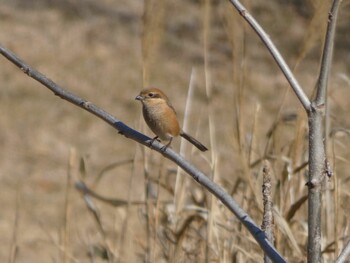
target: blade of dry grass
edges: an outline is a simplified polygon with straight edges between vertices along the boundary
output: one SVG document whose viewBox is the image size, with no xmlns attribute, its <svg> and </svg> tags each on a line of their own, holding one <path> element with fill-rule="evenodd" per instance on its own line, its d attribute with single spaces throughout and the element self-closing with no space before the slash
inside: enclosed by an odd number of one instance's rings
<svg viewBox="0 0 350 263">
<path fill-rule="evenodd" d="M 136 162 L 138 161 L 137 154 L 137 147 L 135 147 L 135 154 L 132 163 L 131 173 L 129 179 L 128 186 L 127 205 L 126 210 L 126 214 L 122 224 L 121 233 L 119 239 L 119 251 L 120 259 L 123 260 L 125 259 L 125 263 L 131 261 L 131 255 L 130 255 L 132 251 L 128 248 L 131 246 L 132 240 L 130 233 L 130 229 L 129 220 L 131 213 L 131 207 L 132 203 L 131 198 L 133 191 L 132 191 L 136 174 Z M 117 233 L 118 227 L 120 226 L 115 225 L 115 233 Z"/>
<path fill-rule="evenodd" d="M 258 134 L 259 135 L 258 123 L 261 106 L 260 103 L 257 103 L 255 109 L 253 124 L 252 130 L 252 134 L 250 142 L 248 148 L 249 146 L 248 157 L 248 163 L 251 164 L 255 162 L 257 160 L 261 160 L 262 157 L 260 152 L 259 151 L 259 144 L 258 142 L 259 138 Z"/>
<path fill-rule="evenodd" d="M 154 239 L 155 237 L 154 243 L 153 254 L 151 260 L 152 258 L 152 262 L 156 262 L 157 260 L 156 248 L 158 233 L 159 229 L 162 227 L 161 216 L 161 208 L 160 189 L 161 189 L 160 184 L 162 173 L 160 169 L 158 175 L 157 193 L 158 193 L 156 197 L 155 204 L 155 213 L 154 232 Z"/>
<path fill-rule="evenodd" d="M 332 145 L 331 143 L 332 149 L 332 154 L 333 160 L 332 160 L 334 172 L 334 220 L 335 224 L 334 225 L 334 230 L 335 250 L 335 255 L 339 255 L 339 233 L 340 235 L 338 223 L 339 221 L 339 210 L 340 206 L 339 197 L 339 180 L 337 174 L 337 166 L 335 148 L 334 138 L 332 138 Z"/>
<path fill-rule="evenodd" d="M 302 251 L 301 251 L 297 241 L 293 233 L 293 232 L 288 223 L 279 212 L 275 209 L 274 210 L 274 216 L 276 224 L 283 233 L 285 233 L 289 240 L 291 245 L 292 245 L 295 252 L 301 257 L 303 257 Z"/>
<path fill-rule="evenodd" d="M 143 72 L 143 86 L 146 87 L 150 85 L 150 81 L 151 73 L 153 72 L 152 67 L 156 61 L 158 52 L 160 48 L 160 42 L 163 34 L 164 14 L 164 7 L 165 3 L 163 1 L 153 0 L 146 0 L 144 3 L 143 24 L 142 41 Z"/>
<path fill-rule="evenodd" d="M 216 183 L 219 179 L 219 174 L 217 165 L 218 153 L 216 143 L 216 133 L 215 118 L 214 109 L 212 103 L 212 84 L 210 62 L 209 64 L 210 56 L 210 52 L 211 19 L 211 13 L 212 5 L 210 0 L 205 0 L 202 5 L 203 13 L 202 17 L 203 21 L 203 44 L 204 66 L 205 87 L 206 91 L 208 112 L 209 134 L 210 137 L 211 159 L 210 163 L 212 179 Z M 218 209 L 216 202 L 213 200 L 212 196 L 208 196 L 208 209 L 209 211 L 207 223 L 207 230 L 206 249 L 205 248 L 206 257 L 205 258 L 206 262 L 211 262 L 211 248 L 214 247 L 217 251 L 219 246 L 217 236 L 218 236 L 217 229 L 215 225 L 214 217 L 219 216 Z"/>
<path fill-rule="evenodd" d="M 295 202 L 291 205 L 289 210 L 287 212 L 285 218 L 288 222 L 289 221 L 293 218 L 296 213 L 302 206 L 307 200 L 308 196 L 306 195 L 305 195 L 301 197 Z"/>
<path fill-rule="evenodd" d="M 92 215 L 98 228 L 100 234 L 101 234 L 104 246 L 104 248 L 107 254 L 108 262 L 112 263 L 113 261 L 114 263 L 114 255 L 107 239 L 106 231 L 105 230 L 103 224 L 101 220 L 100 213 L 97 207 L 94 203 L 89 194 L 84 194 L 83 198 L 85 202 L 86 206 L 88 210 Z"/>
<path fill-rule="evenodd" d="M 174 199 L 175 210 L 177 216 L 182 210 L 185 202 L 186 194 L 188 191 L 189 183 L 186 177 L 184 177 L 180 168 L 181 167 L 177 167 L 176 180 L 175 184 Z M 182 125 L 184 131 L 188 131 L 189 129 L 190 117 L 189 117 L 191 109 L 192 102 L 194 98 L 193 96 L 194 92 L 194 88 L 196 79 L 196 70 L 192 68 L 189 85 L 188 93 L 186 98 L 185 115 L 184 113 L 183 127 Z M 186 156 L 186 144 L 183 143 L 185 139 L 181 139 L 180 149 L 180 153 L 182 156 Z"/>
<path fill-rule="evenodd" d="M 150 85 L 153 69 L 153 65 L 156 65 L 157 57 L 160 46 L 160 42 L 163 34 L 164 14 L 165 10 L 163 1 L 151 0 L 147 0 L 144 2 L 143 17 L 142 47 L 143 79 L 143 87 L 147 87 Z M 155 256 L 155 248 L 156 244 L 154 230 L 154 223 L 156 219 L 153 212 L 152 195 L 151 191 L 152 187 L 152 183 L 150 179 L 150 156 L 145 149 L 144 152 L 144 178 L 146 222 L 147 253 L 145 255 L 145 261 L 147 262 L 152 261 Z"/>
<path fill-rule="evenodd" d="M 315 45 L 319 45 L 320 41 L 323 41 L 322 37 L 326 31 L 326 24 L 323 22 L 326 21 L 328 12 L 330 5 L 330 1 L 316 0 L 314 1 L 310 1 L 314 7 L 314 14 L 312 18 L 307 27 L 307 31 L 304 39 L 300 49 L 294 67 L 294 71 L 298 67 L 301 62 Z"/>
<path fill-rule="evenodd" d="M 79 167 L 79 165 L 77 165 L 78 160 L 77 158 L 77 154 L 76 149 L 72 148 L 70 149 L 69 158 L 67 172 L 66 184 L 65 195 L 64 216 L 63 233 L 63 243 L 62 245 L 64 249 L 63 250 L 62 260 L 64 263 L 68 263 L 69 262 L 70 246 L 71 248 L 70 242 L 70 238 L 71 216 L 71 199 L 70 201 L 71 194 L 72 178 L 72 174 L 77 167 Z"/>
<path fill-rule="evenodd" d="M 117 161 L 112 163 L 104 167 L 98 174 L 95 178 L 93 185 L 97 185 L 102 178 L 103 178 L 106 173 L 111 171 L 123 165 L 133 164 L 132 163 L 136 160 L 134 159 L 125 159 L 127 160 Z"/>
<path fill-rule="evenodd" d="M 15 215 L 13 228 L 11 244 L 9 256 L 9 262 L 11 263 L 15 263 L 16 261 L 17 256 L 19 248 L 18 245 L 18 233 L 20 216 L 21 206 L 21 199 L 22 185 L 20 181 L 18 181 L 16 187 L 16 194 L 15 211 Z"/>
<path fill-rule="evenodd" d="M 44 223 L 40 221 L 38 221 L 38 223 L 40 227 L 46 235 L 51 242 L 60 252 L 65 253 L 65 249 L 61 244 L 60 242 L 56 240 L 47 228 L 46 228 Z M 67 253 L 67 255 L 70 261 L 77 263 L 81 262 L 80 261 L 79 259 L 72 254 L 71 253 Z"/>
</svg>

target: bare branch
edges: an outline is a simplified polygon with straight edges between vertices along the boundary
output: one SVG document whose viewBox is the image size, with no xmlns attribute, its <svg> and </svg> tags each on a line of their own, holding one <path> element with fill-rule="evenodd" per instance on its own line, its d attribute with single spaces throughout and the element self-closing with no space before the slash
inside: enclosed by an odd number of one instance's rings
<svg viewBox="0 0 350 263">
<path fill-rule="evenodd" d="M 322 186 L 323 181 L 325 178 L 325 162 L 326 158 L 325 154 L 325 150 L 323 142 L 323 133 L 324 127 L 323 116 L 321 112 L 315 108 L 309 114 L 309 177 L 307 185 L 309 190 L 308 201 L 308 262 L 311 263 L 321 262 L 321 208 Z"/>
<path fill-rule="evenodd" d="M 296 95 L 302 104 L 307 113 L 310 109 L 311 104 L 309 99 L 296 79 L 294 75 L 285 61 L 273 43 L 268 35 L 254 18 L 239 1 L 234 0 L 230 0 L 230 1 L 240 14 L 247 22 L 257 34 L 265 45 L 273 57 L 277 64 L 280 68 L 284 75 L 294 91 Z"/>
<path fill-rule="evenodd" d="M 349 240 L 345 247 L 343 249 L 339 256 L 336 260 L 335 263 L 342 263 L 347 262 L 348 257 L 349 259 L 350 253 L 350 240 Z"/>
<path fill-rule="evenodd" d="M 328 26 L 327 28 L 326 37 L 318 83 L 316 99 L 312 103 L 308 116 L 309 120 L 309 180 L 307 184 L 309 188 L 308 203 L 308 262 L 313 263 L 321 262 L 321 231 L 322 183 L 328 174 L 329 166 L 327 162 L 324 140 L 325 132 L 324 133 L 325 127 L 324 117 L 327 105 L 325 104 L 327 91 L 327 85 L 333 51 L 336 22 L 337 15 L 341 0 L 334 0 L 329 16 Z"/>
<path fill-rule="evenodd" d="M 325 39 L 324 49 L 323 51 L 319 77 L 317 85 L 316 105 L 319 106 L 325 104 L 326 97 L 327 91 L 328 78 L 330 73 L 332 59 L 333 55 L 336 26 L 338 11 L 342 0 L 334 0 L 332 5 L 331 10 L 328 16 L 328 24 Z"/>
<path fill-rule="evenodd" d="M 336 22 L 339 7 L 342 0 L 334 0 L 329 16 L 328 26 L 319 77 L 317 85 L 317 92 L 315 101 L 310 102 L 307 97 L 278 51 L 266 33 L 240 2 L 235 0 L 229 0 L 258 35 L 268 49 L 287 79 L 304 108 L 308 114 L 309 124 L 309 181 L 307 184 L 309 188 L 308 203 L 308 262 L 321 262 L 321 198 L 322 194 L 321 190 L 321 186 L 326 174 L 326 156 L 324 142 L 324 115 L 326 104 L 327 85 L 333 51 Z"/>
<path fill-rule="evenodd" d="M 253 236 L 265 253 L 275 262 L 286 262 L 285 260 L 268 240 L 265 234 L 245 211 L 239 207 L 239 206 L 232 197 L 219 186 L 212 181 L 203 173 L 170 148 L 168 148 L 164 151 L 164 145 L 156 141 L 152 145 L 152 149 L 157 151 L 178 165 L 198 182 L 214 195 L 234 214 Z M 14 54 L 0 45 L 0 53 L 23 71 L 27 75 L 41 83 L 52 91 L 61 98 L 68 101 L 77 106 L 90 112 L 106 122 L 116 129 L 122 134 L 128 138 L 138 142 L 150 148 L 150 143 L 152 139 L 137 131 L 129 127 L 125 124 L 100 108 L 93 104 L 65 90 L 42 74 L 25 63 Z"/>
</svg>

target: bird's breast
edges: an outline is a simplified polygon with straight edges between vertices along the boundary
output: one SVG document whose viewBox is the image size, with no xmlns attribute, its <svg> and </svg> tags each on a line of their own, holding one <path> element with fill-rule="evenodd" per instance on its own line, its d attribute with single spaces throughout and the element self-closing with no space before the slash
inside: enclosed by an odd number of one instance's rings
<svg viewBox="0 0 350 263">
<path fill-rule="evenodd" d="M 179 135 L 180 129 L 176 114 L 173 109 L 166 104 L 161 104 L 149 105 L 143 104 L 143 115 L 145 120 L 149 127 L 160 139 L 164 140 L 168 140 L 174 137 Z"/>
</svg>

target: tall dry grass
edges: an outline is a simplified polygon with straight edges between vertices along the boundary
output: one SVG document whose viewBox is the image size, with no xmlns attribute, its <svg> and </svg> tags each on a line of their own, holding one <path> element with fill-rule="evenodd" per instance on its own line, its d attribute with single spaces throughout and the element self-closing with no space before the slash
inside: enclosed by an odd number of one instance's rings
<svg viewBox="0 0 350 263">
<path fill-rule="evenodd" d="M 51 7 L 46 0 L 40 8 L 22 9 L 22 0 L 12 5 L 3 0 L 0 4 L 0 14 L 3 18 L 1 41 L 56 81 L 84 96 L 149 134 L 141 118 L 139 105 L 131 101 L 143 86 L 160 85 L 170 97 L 186 130 L 211 148 L 208 153 L 201 154 L 185 142 L 175 142 L 173 146 L 231 194 L 256 222 L 262 222 L 263 209 L 262 188 L 264 161 L 270 162 L 276 248 L 291 262 L 305 262 L 307 235 L 306 183 L 307 165 L 307 119 L 282 76 L 257 38 L 244 24 L 229 4 L 213 1 L 169 1 L 161 4 L 157 1 L 145 1 L 144 5 L 121 0 L 117 7 L 112 0 L 85 7 L 78 1 L 62 1 L 68 4 Z M 3 149 L 0 179 L 5 188 L 0 197 L 4 212 L 2 217 L 0 259 L 12 262 L 47 262 L 51 259 L 63 262 L 253 262 L 263 261 L 263 253 L 247 231 L 225 207 L 175 166 L 152 151 L 133 144 L 109 131 L 99 122 L 65 105 L 44 91 L 1 60 L 1 77 L 4 87 L 1 92 L 1 120 Z M 340 60 L 349 50 L 345 48 L 336 55 L 330 92 L 331 122 L 328 150 L 334 176 L 324 186 L 322 240 L 324 262 L 333 261 L 349 237 L 349 215 L 348 138 L 347 97 L 348 63 Z M 304 18 L 298 15 L 293 6 L 286 6 L 273 2 L 262 5 L 250 2 L 248 6 L 263 24 L 286 56 L 287 60 L 296 63 L 295 71 L 309 95 L 313 92 L 319 52 L 314 21 L 322 21 L 322 12 L 314 12 L 312 17 Z M 73 189 L 75 181 L 83 181 L 94 192 Z M 310 36 L 305 38 L 305 29 L 308 25 Z M 73 4 L 75 9 L 66 8 Z"/>
</svg>

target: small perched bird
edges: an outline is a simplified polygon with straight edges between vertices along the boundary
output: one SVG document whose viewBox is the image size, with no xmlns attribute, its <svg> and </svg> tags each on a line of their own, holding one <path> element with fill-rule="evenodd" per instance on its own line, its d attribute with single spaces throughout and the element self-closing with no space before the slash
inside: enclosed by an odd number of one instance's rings
<svg viewBox="0 0 350 263">
<path fill-rule="evenodd" d="M 153 141 L 160 137 L 161 140 L 170 141 L 165 147 L 165 149 L 171 144 L 173 137 L 181 136 L 190 142 L 200 150 L 204 151 L 208 150 L 204 145 L 194 138 L 180 129 L 179 123 L 177 119 L 176 113 L 170 102 L 168 98 L 160 89 L 155 88 L 151 88 L 142 90 L 139 95 L 134 99 L 140 100 L 143 106 L 143 115 L 146 122 L 149 127 L 156 135 Z"/>
</svg>

